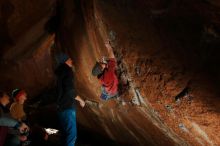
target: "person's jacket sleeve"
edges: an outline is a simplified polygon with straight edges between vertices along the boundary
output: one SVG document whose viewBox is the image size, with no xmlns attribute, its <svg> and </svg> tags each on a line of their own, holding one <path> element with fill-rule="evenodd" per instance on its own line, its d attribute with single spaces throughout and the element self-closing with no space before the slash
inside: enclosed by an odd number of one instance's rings
<svg viewBox="0 0 220 146">
<path fill-rule="evenodd" d="M 17 127 L 18 123 L 18 121 L 14 120 L 15 119 L 8 117 L 6 117 L 2 116 L 4 117 L 0 117 L 0 126 L 13 127 Z"/>
<path fill-rule="evenodd" d="M 63 72 L 61 72 L 57 77 L 57 101 L 58 103 L 61 98 L 63 94 L 63 88 L 62 86 L 63 82 L 62 84 L 63 80 L 63 75 L 64 77 Z"/>
<path fill-rule="evenodd" d="M 108 61 L 108 69 L 114 72 L 116 68 L 116 59 L 114 58 L 109 58 Z"/>
<path fill-rule="evenodd" d="M 4 114 L 0 109 L 0 126 L 13 127 L 17 127 L 19 124 L 19 122 L 11 117 L 11 116 Z"/>
</svg>

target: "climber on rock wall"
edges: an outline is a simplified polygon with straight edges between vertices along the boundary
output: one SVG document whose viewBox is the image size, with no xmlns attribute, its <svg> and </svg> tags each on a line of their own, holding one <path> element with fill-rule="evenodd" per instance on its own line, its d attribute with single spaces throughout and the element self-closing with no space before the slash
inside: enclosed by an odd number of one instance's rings
<svg viewBox="0 0 220 146">
<path fill-rule="evenodd" d="M 108 58 L 104 57 L 100 60 L 102 61 L 97 61 L 92 70 L 92 75 L 97 77 L 101 84 L 101 94 L 100 98 L 104 100 L 109 100 L 107 99 L 113 98 L 118 96 L 118 79 L 116 75 L 116 69 L 117 63 L 111 46 L 109 42 L 108 41 L 105 45 L 108 51 L 109 56 Z"/>
</svg>

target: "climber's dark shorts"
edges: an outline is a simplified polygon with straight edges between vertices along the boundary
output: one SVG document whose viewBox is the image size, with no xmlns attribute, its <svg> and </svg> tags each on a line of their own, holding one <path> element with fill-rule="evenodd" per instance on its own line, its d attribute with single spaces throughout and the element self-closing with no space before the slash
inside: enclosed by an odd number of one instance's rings
<svg viewBox="0 0 220 146">
<path fill-rule="evenodd" d="M 101 86 L 101 94 L 100 98 L 104 100 L 107 100 L 113 98 L 117 98 L 118 96 L 118 92 L 117 92 L 114 94 L 110 94 L 106 92 L 105 87 Z"/>
</svg>

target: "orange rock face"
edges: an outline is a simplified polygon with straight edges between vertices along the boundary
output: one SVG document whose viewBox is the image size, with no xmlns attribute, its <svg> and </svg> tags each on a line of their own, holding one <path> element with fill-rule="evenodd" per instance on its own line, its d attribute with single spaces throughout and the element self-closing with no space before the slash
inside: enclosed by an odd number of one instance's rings
<svg viewBox="0 0 220 146">
<path fill-rule="evenodd" d="M 32 2 L 20 1 L 2 0 L 0 3 L 0 39 L 1 37 L 0 45 L 1 53 L 0 66 L 1 70 L 0 74 L 1 76 L 0 80 L 1 84 L 0 86 L 2 90 L 10 91 L 14 88 L 23 88 L 27 90 L 31 95 L 35 95 L 42 90 L 47 87 L 51 84 L 53 77 L 52 67 L 51 48 L 54 42 L 54 35 L 51 35 L 46 32 L 45 27 L 46 24 L 53 13 L 55 4 L 56 1 L 40 1 Z"/>
<path fill-rule="evenodd" d="M 220 127 L 219 72 L 219 51 L 220 41 L 219 28 L 220 24 L 219 9 L 220 3 L 216 1 L 179 2 L 172 0 L 158 0 L 154 1 L 146 0 L 123 0 L 119 1 L 115 0 L 100 1 L 96 0 L 66 0 L 59 3 L 59 28 L 57 32 L 56 42 L 58 46 L 69 53 L 73 59 L 75 66 L 76 85 L 80 96 L 87 100 L 87 105 L 84 109 L 78 108 L 78 121 L 82 125 L 97 132 L 101 133 L 122 144 L 135 146 L 140 145 L 156 145 L 161 146 L 181 145 L 209 146 L 220 145 Z M 54 79 L 53 74 L 53 51 L 50 46 L 54 43 L 54 36 L 46 33 L 44 26 L 52 14 L 51 8 L 55 8 L 55 3 L 48 2 L 38 14 L 38 7 L 45 5 L 42 1 L 32 5 L 31 11 L 17 1 L 15 5 L 5 1 L 3 5 L 0 24 L 6 29 L 1 30 L 6 41 L 1 41 L 2 57 L 0 79 L 1 87 L 6 90 L 19 86 L 26 89 L 33 95 L 50 86 Z M 114 99 L 107 101 L 103 101 L 99 98 L 100 94 L 100 86 L 97 79 L 90 74 L 94 64 L 100 57 L 108 55 L 104 44 L 108 39 L 111 44 L 118 63 L 117 71 L 120 82 L 121 100 Z M 23 24 L 28 21 L 29 27 Z"/>
</svg>

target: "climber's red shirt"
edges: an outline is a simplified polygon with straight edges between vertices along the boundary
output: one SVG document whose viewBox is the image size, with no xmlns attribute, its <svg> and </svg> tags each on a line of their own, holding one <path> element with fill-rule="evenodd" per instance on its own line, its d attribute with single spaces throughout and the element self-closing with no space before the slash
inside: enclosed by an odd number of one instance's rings
<svg viewBox="0 0 220 146">
<path fill-rule="evenodd" d="M 105 69 L 103 75 L 98 79 L 100 80 L 103 87 L 105 88 L 106 92 L 110 94 L 111 95 L 116 94 L 118 91 L 118 79 L 115 72 L 116 66 L 116 62 L 115 58 L 110 58 L 108 61 L 107 68 Z"/>
</svg>

